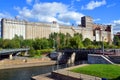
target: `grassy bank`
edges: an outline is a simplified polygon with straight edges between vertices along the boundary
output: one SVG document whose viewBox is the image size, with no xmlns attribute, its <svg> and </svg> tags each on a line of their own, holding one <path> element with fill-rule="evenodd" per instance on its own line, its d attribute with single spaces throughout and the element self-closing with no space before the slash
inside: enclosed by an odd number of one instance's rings
<svg viewBox="0 0 120 80">
<path fill-rule="evenodd" d="M 86 66 L 73 69 L 71 71 L 75 72 L 80 73 L 86 74 L 99 77 L 104 78 L 106 78 L 110 80 L 120 80 L 120 66 L 108 64 L 93 64 Z"/>
</svg>

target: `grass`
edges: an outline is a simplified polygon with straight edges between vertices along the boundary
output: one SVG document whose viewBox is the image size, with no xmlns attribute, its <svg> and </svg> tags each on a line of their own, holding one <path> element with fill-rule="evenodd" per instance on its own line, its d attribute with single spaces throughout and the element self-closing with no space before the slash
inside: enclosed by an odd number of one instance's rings
<svg viewBox="0 0 120 80">
<path fill-rule="evenodd" d="M 108 64 L 93 64 L 86 66 L 73 69 L 71 71 L 75 72 L 80 73 L 86 74 L 99 77 L 104 78 L 111 80 L 120 80 L 120 66 L 116 65 Z"/>
</svg>

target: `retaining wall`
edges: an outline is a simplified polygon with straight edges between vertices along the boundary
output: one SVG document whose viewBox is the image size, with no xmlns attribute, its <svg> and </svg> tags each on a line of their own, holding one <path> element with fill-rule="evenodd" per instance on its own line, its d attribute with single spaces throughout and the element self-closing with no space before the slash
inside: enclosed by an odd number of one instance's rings
<svg viewBox="0 0 120 80">
<path fill-rule="evenodd" d="M 88 54 L 88 63 L 93 64 L 113 64 L 113 62 L 108 59 L 103 55 L 92 54 Z"/>
</svg>

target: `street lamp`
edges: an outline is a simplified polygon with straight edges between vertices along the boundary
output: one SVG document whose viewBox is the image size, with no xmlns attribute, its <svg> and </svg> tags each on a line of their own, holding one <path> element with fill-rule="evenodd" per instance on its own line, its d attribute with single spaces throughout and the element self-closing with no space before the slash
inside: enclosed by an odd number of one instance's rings
<svg viewBox="0 0 120 80">
<path fill-rule="evenodd" d="M 55 49 L 55 39 L 53 39 L 53 49 Z"/>
<path fill-rule="evenodd" d="M 104 56 L 104 36 L 102 35 L 103 29 L 101 27 L 100 32 L 102 40 L 102 52 Z"/>
<path fill-rule="evenodd" d="M 102 50 L 104 56 L 104 36 L 102 36 Z"/>
</svg>

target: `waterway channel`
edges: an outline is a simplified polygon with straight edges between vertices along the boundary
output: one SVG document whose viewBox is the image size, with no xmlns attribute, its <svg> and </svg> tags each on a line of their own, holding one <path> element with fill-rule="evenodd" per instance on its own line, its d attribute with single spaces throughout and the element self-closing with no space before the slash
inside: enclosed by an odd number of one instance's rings
<svg viewBox="0 0 120 80">
<path fill-rule="evenodd" d="M 58 66 L 58 67 L 56 66 L 57 65 L 53 65 L 49 66 L 45 66 L 37 67 L 21 68 L 15 69 L 10 69 L 0 70 L 0 80 L 30 80 L 31 76 L 33 76 L 47 73 L 57 69 L 57 68 L 59 68 L 57 67 L 62 68 L 66 67 L 66 65 Z"/>
</svg>

